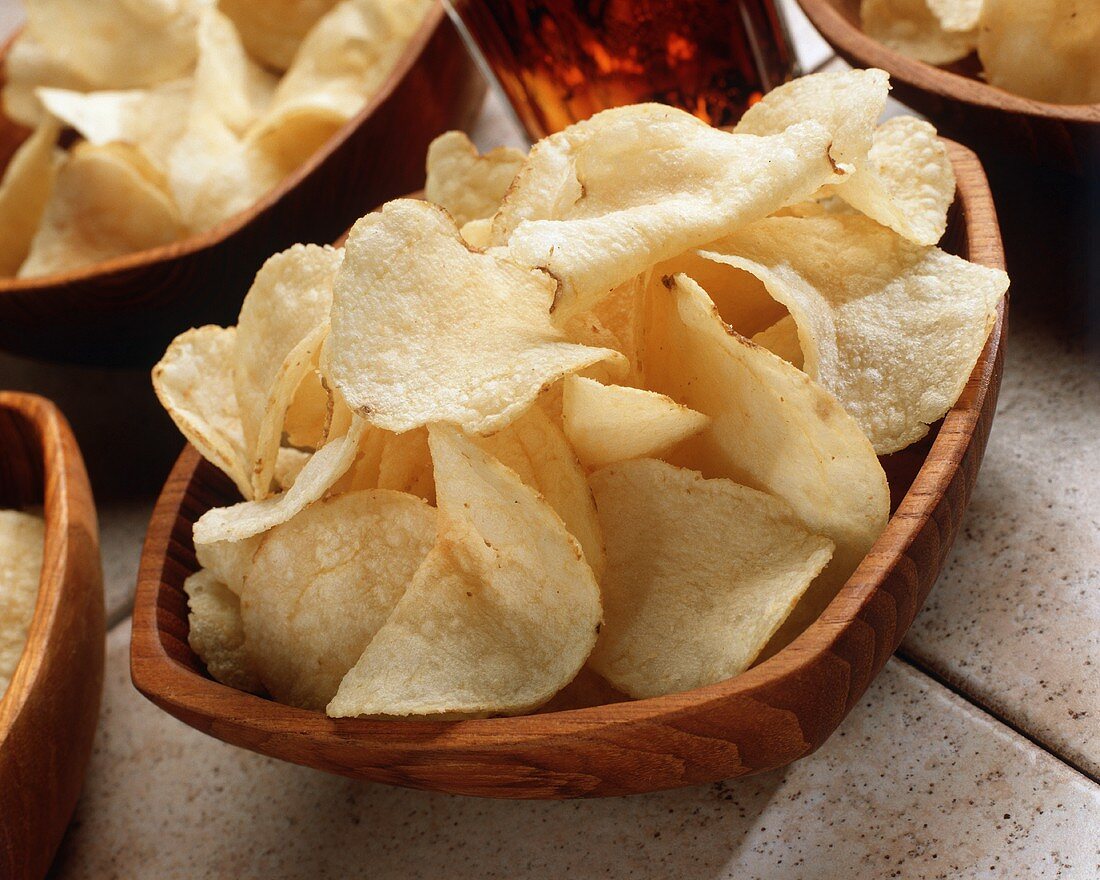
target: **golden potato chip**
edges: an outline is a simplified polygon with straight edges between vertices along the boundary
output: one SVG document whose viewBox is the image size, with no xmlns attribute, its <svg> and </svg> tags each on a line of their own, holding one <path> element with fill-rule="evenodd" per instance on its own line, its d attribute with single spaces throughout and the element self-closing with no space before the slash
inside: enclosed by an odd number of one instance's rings
<svg viewBox="0 0 1100 880">
<path fill-rule="evenodd" d="M 978 27 L 980 17 L 985 0 L 926 0 L 928 6 L 944 30 L 962 32 L 972 31 Z"/>
<path fill-rule="evenodd" d="M 836 195 L 861 212 L 919 245 L 935 245 L 946 231 L 948 210 L 954 199 L 956 183 L 954 171 L 945 144 L 938 138 L 935 127 L 924 121 L 906 115 L 890 119 L 876 130 L 872 146 L 865 159 L 857 164 L 857 172 L 835 189 Z"/>
<path fill-rule="evenodd" d="M 1100 102 L 1100 5 L 1093 0 L 984 0 L 977 46 L 986 79 L 994 86 L 1036 100 L 1067 104 L 1088 104 Z"/>
<path fill-rule="evenodd" d="M 846 173 L 850 173 L 869 150 L 877 121 L 884 109 L 890 87 L 888 73 L 873 68 L 821 73 L 811 76 L 797 78 L 774 89 L 747 111 L 734 129 L 735 133 L 762 135 L 774 135 L 806 120 L 816 120 L 832 134 L 830 153 L 833 159 Z"/>
<path fill-rule="evenodd" d="M 364 430 L 352 463 L 331 489 L 332 494 L 380 488 L 379 483 L 383 455 L 388 440 L 396 435 L 368 424 Z"/>
<path fill-rule="evenodd" d="M 47 120 L 41 124 L 13 154 L 0 180 L 0 277 L 10 277 L 15 275 L 26 258 L 52 190 L 63 154 L 56 146 L 59 129 L 54 122 Z"/>
<path fill-rule="evenodd" d="M 180 431 L 202 456 L 229 476 L 246 499 L 251 497 L 251 486 L 245 462 L 244 442 L 239 413 L 233 390 L 232 367 L 236 345 L 236 329 L 207 325 L 184 333 L 176 337 L 152 372 L 152 381 L 157 397 Z"/>
<path fill-rule="evenodd" d="M 0 510 L 0 700 L 4 694 L 22 656 L 37 600 L 42 566 L 45 535 L 45 523 L 41 517 L 13 510 Z"/>
<path fill-rule="evenodd" d="M 95 89 L 119 89 L 149 86 L 182 76 L 190 71 L 197 57 L 196 33 L 201 13 L 214 4 L 213 0 L 75 0 L 28 0 L 24 5 L 27 18 L 27 33 L 68 68 L 75 71 Z"/>
<path fill-rule="evenodd" d="M 487 249 L 492 246 L 492 221 L 490 217 L 485 219 L 473 220 L 461 226 L 460 233 L 464 241 L 472 248 Z"/>
<path fill-rule="evenodd" d="M 284 71 L 289 67 L 302 40 L 319 19 L 335 5 L 339 0 L 219 0 L 219 7 L 235 24 L 248 52 L 266 66 L 278 71 Z"/>
<path fill-rule="evenodd" d="M 742 224 L 767 216 L 786 203 L 802 201 L 833 177 L 834 171 L 828 152 L 831 134 L 817 122 L 808 121 L 771 136 L 735 135 L 709 126 L 684 111 L 661 105 L 647 104 L 608 109 L 536 144 L 494 219 L 494 241 L 506 245 L 510 257 L 525 266 L 546 269 L 559 283 L 554 309 L 564 315 L 588 310 L 617 286 L 659 262 L 715 239 Z"/>
<path fill-rule="evenodd" d="M 578 541 L 598 582 L 604 567 L 604 551 L 595 506 L 586 476 L 563 432 L 539 406 L 532 406 L 506 429 L 487 437 L 473 439 L 476 444 L 514 472 L 530 487 L 540 493 L 562 520 L 570 534 Z"/>
<path fill-rule="evenodd" d="M 189 615 L 188 641 L 192 649 L 202 660 L 212 678 L 230 687 L 252 693 L 260 693 L 264 689 L 246 649 L 239 597 L 211 572 L 201 569 L 184 580 L 183 588 L 188 597 Z"/>
<path fill-rule="evenodd" d="M 313 450 L 323 444 L 325 428 L 330 403 L 329 394 L 319 369 L 308 373 L 302 380 L 287 411 L 284 426 L 286 440 L 291 446 Z"/>
<path fill-rule="evenodd" d="M 727 679 L 745 670 L 753 662 L 832 555 L 833 541 L 809 532 L 784 502 L 726 479 L 703 479 L 699 473 L 644 458 L 616 463 L 594 473 L 591 479 L 607 541 L 608 567 L 601 583 L 605 621 L 588 664 L 615 687 L 638 699 L 682 691 Z"/>
<path fill-rule="evenodd" d="M 928 0 L 862 0 L 860 9 L 862 28 L 872 38 L 901 53 L 933 65 L 949 64 L 967 56 L 976 49 L 978 36 L 976 29 L 962 32 L 945 30 L 929 7 Z"/>
<path fill-rule="evenodd" d="M 330 716 L 518 713 L 540 706 L 574 678 L 593 647 L 601 617 L 599 589 L 579 545 L 547 503 L 513 473 L 451 427 L 429 427 L 439 507 L 439 537 L 391 615 L 343 680 L 327 711 Z"/>
<path fill-rule="evenodd" d="M 804 357 L 798 335 L 797 325 L 793 317 L 789 314 L 771 327 L 754 335 L 751 341 L 755 344 L 767 349 L 790 363 L 798 369 L 803 369 L 804 363 Z"/>
<path fill-rule="evenodd" d="M 378 488 L 410 493 L 424 499 L 434 505 L 436 501 L 433 468 L 428 442 L 428 429 L 423 427 L 401 434 L 392 434 L 386 431 L 379 461 Z"/>
<path fill-rule="evenodd" d="M 118 256 L 170 243 L 182 235 L 183 229 L 178 211 L 172 201 L 150 178 L 150 171 L 141 167 L 142 157 L 117 145 L 97 146 L 83 142 L 75 147 L 59 170 L 39 228 L 32 240 L 28 256 L 20 268 L 18 277 L 32 277 L 76 269 Z"/>
<path fill-rule="evenodd" d="M 503 429 L 531 404 L 541 389 L 563 376 L 603 359 L 622 357 L 616 352 L 567 343 L 548 314 L 555 286 L 546 275 L 467 248 L 447 212 L 424 201 L 398 200 L 359 220 L 349 234 L 344 262 L 335 280 L 327 374 L 350 406 L 375 425 L 399 434 L 436 421 L 457 424 L 473 434 Z"/>
<path fill-rule="evenodd" d="M 335 694 L 342 678 L 353 666 L 392 611 L 436 540 L 436 514 L 422 499 L 394 491 L 372 490 L 350 493 L 317 502 L 287 522 L 270 530 L 264 537 L 246 577 L 241 599 L 241 611 L 248 648 L 261 680 L 277 701 L 321 710 Z"/>
<path fill-rule="evenodd" d="M 45 121 L 47 115 L 36 93 L 41 86 L 68 90 L 85 91 L 92 89 L 92 84 L 66 64 L 64 60 L 55 55 L 24 30 L 15 37 L 4 59 L 4 83 L 2 93 L 3 112 L 11 119 L 30 128 L 35 128 Z"/>
<path fill-rule="evenodd" d="M 816 617 L 859 564 L 887 523 L 890 499 L 886 478 L 872 447 L 858 425 L 829 392 L 788 363 L 726 328 L 705 291 L 685 275 L 669 279 L 669 291 L 651 297 L 646 346 L 646 385 L 712 418 L 708 429 L 682 443 L 671 457 L 672 463 L 701 471 L 705 477 L 725 477 L 776 496 L 787 503 L 811 532 L 830 538 L 837 545 L 833 560 L 803 598 L 784 629 L 798 631 Z"/>
<path fill-rule="evenodd" d="M 291 488 L 313 453 L 288 447 L 283 447 L 279 449 L 276 461 L 274 478 L 278 491 L 285 491 Z"/>
<path fill-rule="evenodd" d="M 222 541 L 195 545 L 196 558 L 201 568 L 209 572 L 213 578 L 239 596 L 242 590 L 244 578 L 262 539 L 262 534 L 239 541 Z"/>
<path fill-rule="evenodd" d="M 208 8 L 201 14 L 197 30 L 198 56 L 194 74 L 195 101 L 214 108 L 228 127 L 240 135 L 260 117 L 272 100 L 277 82 L 276 77 L 260 67 L 248 57 L 235 26 L 231 19 L 215 8 Z"/>
<path fill-rule="evenodd" d="M 450 131 L 436 138 L 430 146 L 427 156 L 427 177 L 425 187 L 425 198 L 446 209 L 460 227 L 472 221 L 491 218 L 498 208 L 504 196 L 526 158 L 524 153 L 514 148 L 500 147 L 481 156 L 464 132 Z"/>
<path fill-rule="evenodd" d="M 834 395 L 870 439 L 878 455 L 892 453 L 918 440 L 956 401 L 972 371 L 995 320 L 996 308 L 1009 284 L 1005 272 L 976 265 L 934 248 L 917 247 L 867 218 L 854 215 L 815 218 L 768 218 L 710 246 L 701 255 L 734 265 L 758 276 L 776 299 L 788 307 L 799 329 L 807 374 Z"/>
<path fill-rule="evenodd" d="M 360 419 L 354 419 L 346 435 L 333 439 L 311 456 L 287 491 L 279 495 L 256 501 L 246 501 L 229 507 L 209 509 L 195 524 L 193 534 L 195 544 L 210 544 L 222 541 L 240 541 L 261 534 L 282 523 L 289 521 L 309 505 L 321 498 L 352 465 L 368 425 Z"/>
<path fill-rule="evenodd" d="M 662 456 L 683 440 L 700 432 L 710 423 L 708 417 L 677 403 L 666 395 L 630 387 L 607 385 L 579 376 L 570 376 L 565 379 L 563 405 L 563 425 L 565 433 L 577 456 L 588 467 L 593 469 L 628 459 Z"/>
</svg>

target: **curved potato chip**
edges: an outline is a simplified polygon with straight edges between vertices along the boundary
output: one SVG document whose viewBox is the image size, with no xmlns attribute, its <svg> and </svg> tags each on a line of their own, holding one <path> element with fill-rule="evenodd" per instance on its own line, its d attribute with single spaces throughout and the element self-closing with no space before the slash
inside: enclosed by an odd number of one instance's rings
<svg viewBox="0 0 1100 880">
<path fill-rule="evenodd" d="M 423 500 L 406 494 L 383 490 L 367 490 L 319 501 L 265 535 L 246 577 L 240 601 L 247 646 L 259 676 L 270 693 L 282 703 L 322 710 L 336 692 L 338 685 L 385 622 L 436 540 L 436 514 Z"/>
<path fill-rule="evenodd" d="M 760 101 L 748 109 L 734 129 L 735 134 L 774 135 L 806 120 L 816 120 L 833 135 L 829 154 L 849 174 L 870 149 L 876 124 L 885 107 L 890 87 L 888 74 L 882 70 L 872 68 L 820 73 L 792 80 L 767 93 Z"/>
<path fill-rule="evenodd" d="M 339 0 L 219 0 L 219 7 L 235 24 L 248 52 L 264 64 L 278 71 L 285 71 L 290 65 L 303 39 L 320 18 L 336 4 Z"/>
<path fill-rule="evenodd" d="M 180 431 L 205 459 L 229 476 L 246 499 L 251 497 L 251 486 L 245 463 L 244 443 L 239 413 L 233 390 L 232 366 L 236 344 L 236 329 L 207 325 L 178 335 L 152 370 L 152 383 L 158 399 Z"/>
<path fill-rule="evenodd" d="M 955 197 L 956 178 L 945 144 L 939 139 L 935 128 L 927 122 L 906 115 L 890 119 L 876 130 L 872 146 L 865 160 L 857 164 L 857 172 L 836 188 L 836 195 L 864 214 L 918 245 L 935 245 L 946 231 L 948 210 Z"/>
<path fill-rule="evenodd" d="M 473 439 L 476 444 L 518 475 L 526 484 L 540 493 L 562 520 L 570 534 L 578 541 L 598 582 L 604 567 L 604 549 L 595 506 L 586 476 L 563 432 L 539 406 L 532 406 L 506 429 L 487 437 Z"/>
<path fill-rule="evenodd" d="M 647 385 L 712 418 L 707 429 L 678 446 L 671 462 L 700 471 L 707 477 L 726 477 L 784 500 L 811 532 L 829 537 L 837 546 L 832 562 L 807 592 L 783 629 L 792 635 L 817 617 L 865 556 L 888 521 L 890 500 L 886 477 L 872 447 L 858 425 L 831 394 L 793 366 L 727 329 L 705 291 L 685 275 L 669 279 L 669 291 L 651 298 L 651 312 L 647 327 Z"/>
<path fill-rule="evenodd" d="M 0 620 L 0 698 L 2 698 L 23 654 L 38 597 L 44 551 L 45 523 L 41 517 L 13 510 L 0 510 Z"/>
<path fill-rule="evenodd" d="M 329 394 L 319 370 L 313 370 L 304 377 L 296 390 L 290 406 L 287 411 L 284 426 L 286 440 L 291 446 L 313 450 L 323 444 L 325 427 L 330 403 Z"/>
<path fill-rule="evenodd" d="M 445 210 L 425 202 L 398 199 L 356 222 L 348 238 L 345 259 L 335 281 L 326 373 L 351 407 L 376 425 L 399 434 L 436 421 L 457 424 L 472 433 L 485 433 L 504 428 L 533 402 L 539 391 L 562 376 L 604 359 L 622 357 L 616 352 L 567 343 L 548 315 L 554 286 L 546 275 L 468 248 Z"/>
<path fill-rule="evenodd" d="M 13 154 L 0 180 L 0 277 L 13 277 L 26 259 L 54 185 L 63 154 L 56 146 L 59 128 L 51 119 L 41 124 Z"/>
<path fill-rule="evenodd" d="M 386 434 L 379 461 L 378 488 L 409 493 L 425 499 L 430 504 L 434 505 L 436 500 L 433 470 L 429 446 L 427 429 L 422 427 L 402 434 Z"/>
<path fill-rule="evenodd" d="M 753 336 L 751 341 L 755 344 L 765 348 L 800 369 L 804 368 L 804 357 L 798 335 L 797 325 L 793 317 L 789 314 L 771 327 Z"/>
<path fill-rule="evenodd" d="M 36 93 L 41 86 L 68 90 L 87 91 L 92 88 L 92 84 L 48 50 L 25 30 L 16 36 L 10 46 L 4 59 L 4 82 L 2 96 L 4 114 L 14 121 L 30 128 L 35 128 L 45 121 L 47 115 Z"/>
<path fill-rule="evenodd" d="M 748 668 L 831 557 L 833 542 L 808 531 L 784 502 L 726 479 L 703 479 L 699 473 L 646 458 L 617 463 L 594 473 L 591 479 L 607 540 L 608 568 L 601 585 L 604 602 L 604 624 L 588 664 L 615 687 L 638 699 L 682 691 L 727 679 Z"/>
<path fill-rule="evenodd" d="M 212 678 L 230 687 L 252 693 L 260 693 L 264 689 L 246 649 L 239 597 L 210 571 L 201 570 L 191 575 L 184 581 L 183 588 L 188 597 L 189 645 L 204 663 Z"/>
<path fill-rule="evenodd" d="M 977 47 L 987 81 L 994 86 L 1036 100 L 1068 104 L 1088 104 L 1100 102 L 1100 5 L 1093 0 L 984 0 Z"/>
<path fill-rule="evenodd" d="M 237 595 L 241 593 L 245 576 L 262 539 L 262 534 L 240 541 L 221 541 L 207 544 L 199 543 L 195 545 L 196 558 L 201 568 L 207 570 L 215 579 Z"/>
<path fill-rule="evenodd" d="M 928 0 L 862 0 L 860 10 L 862 28 L 872 38 L 901 53 L 933 65 L 944 65 L 960 60 L 973 52 L 977 45 L 978 35 L 976 30 L 961 32 L 945 31 L 929 7 Z"/>
<path fill-rule="evenodd" d="M 275 76 L 261 68 L 247 56 L 233 21 L 215 7 L 204 10 L 200 17 L 197 32 L 198 56 L 194 74 L 195 101 L 206 106 L 214 107 L 226 125 L 239 134 L 244 132 L 266 109 L 273 97 L 277 81 Z"/>
<path fill-rule="evenodd" d="M 292 487 L 297 478 L 313 453 L 288 447 L 284 447 L 279 449 L 276 461 L 274 477 L 277 489 L 284 492 Z"/>
<path fill-rule="evenodd" d="M 926 0 L 928 6 L 944 30 L 962 32 L 972 31 L 977 28 L 985 0 Z"/>
<path fill-rule="evenodd" d="M 430 145 L 427 156 L 426 199 L 446 209 L 460 227 L 472 221 L 490 218 L 497 210 L 504 196 L 526 158 L 524 153 L 514 148 L 500 147 L 480 156 L 466 134 L 460 131 L 450 131 L 436 138 Z"/>
<path fill-rule="evenodd" d="M 429 427 L 439 506 L 439 539 L 387 620 L 342 682 L 327 711 L 330 716 L 519 713 L 544 703 L 574 678 L 594 645 L 601 614 L 599 589 L 579 546 L 549 505 L 517 476 L 452 428 Z"/>
<path fill-rule="evenodd" d="M 76 146 L 60 169 L 27 258 L 20 268 L 18 277 L 31 277 L 66 271 L 172 242 L 184 234 L 179 212 L 168 196 L 149 179 L 149 173 L 140 166 L 141 157 L 117 145 L 97 146 L 83 142 Z"/>
<path fill-rule="evenodd" d="M 679 404 L 665 395 L 636 388 L 603 384 L 577 375 L 565 379 L 563 405 L 563 425 L 565 433 L 577 455 L 586 467 L 595 469 L 626 459 L 662 456 L 683 440 L 705 429 L 710 420 L 704 415 Z"/>
<path fill-rule="evenodd" d="M 858 214 L 816 218 L 768 218 L 700 251 L 703 256 L 737 266 L 758 276 L 778 300 L 788 307 L 798 326 L 806 373 L 834 395 L 870 439 L 878 455 L 893 453 L 916 441 L 955 403 L 974 367 L 995 320 L 996 308 L 1009 284 L 1005 272 L 976 265 L 934 248 L 919 248 Z"/>
<path fill-rule="evenodd" d="M 560 283 L 554 306 L 562 315 L 588 310 L 614 288 L 661 261 L 716 238 L 739 225 L 767 216 L 785 203 L 805 199 L 834 175 L 828 152 L 830 134 L 816 122 L 805 122 L 770 137 L 732 134 L 712 128 L 684 111 L 657 104 L 641 104 L 604 111 L 539 142 L 532 150 L 493 221 L 495 238 L 519 264 L 547 270 Z"/>
</svg>

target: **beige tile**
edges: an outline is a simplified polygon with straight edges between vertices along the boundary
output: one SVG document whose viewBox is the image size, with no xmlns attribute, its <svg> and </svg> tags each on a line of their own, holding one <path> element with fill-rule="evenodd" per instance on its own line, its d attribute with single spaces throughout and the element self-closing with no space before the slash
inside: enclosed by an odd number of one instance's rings
<svg viewBox="0 0 1100 880">
<path fill-rule="evenodd" d="M 1100 775 L 1100 501 L 1100 368 L 1081 346 L 1029 313 L 1013 323 L 999 408 L 978 483 L 953 556 L 903 645 L 908 654 L 1091 775 Z"/>
<path fill-rule="evenodd" d="M 966 878 L 974 877 L 1095 878 L 1100 867 L 1100 789 L 898 661 L 893 661 L 836 736 L 819 753 L 786 770 L 748 780 L 633 798 L 586 802 L 530 803 L 467 799 L 359 783 L 269 760 L 209 739 L 157 710 L 131 688 L 127 665 L 127 626 L 120 626 L 109 637 L 108 685 L 99 736 L 84 795 L 56 866 L 56 880 L 83 878 L 303 878 L 589 878 L 794 878 L 832 880 L 843 877 Z"/>
</svg>

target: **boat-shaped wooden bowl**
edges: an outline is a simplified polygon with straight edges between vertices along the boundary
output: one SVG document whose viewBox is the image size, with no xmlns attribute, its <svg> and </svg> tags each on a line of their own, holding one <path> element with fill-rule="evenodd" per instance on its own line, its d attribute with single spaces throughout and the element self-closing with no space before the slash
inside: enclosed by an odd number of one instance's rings
<svg viewBox="0 0 1100 880">
<path fill-rule="evenodd" d="M 6 693 L 0 699 L 0 876 L 7 878 L 44 878 L 75 807 L 92 747 L 103 683 L 104 643 L 104 606 L 96 514 L 90 486 L 78 447 L 65 419 L 51 402 L 33 395 L 0 392 L 0 506 L 11 508 L 42 507 L 46 521 L 44 557 L 39 593 L 26 645 Z"/>
<path fill-rule="evenodd" d="M 66 273 L 26 279 L 0 279 L 0 348 L 43 359 L 113 365 L 152 365 L 175 335 L 190 327 L 210 323 L 232 323 L 255 272 L 267 257 L 297 242 L 330 242 L 376 204 L 423 186 L 426 148 L 433 138 L 448 129 L 468 127 L 480 108 L 485 84 L 441 5 L 435 5 L 380 91 L 308 161 L 252 207 L 205 232 L 161 247 L 134 253 Z M 0 116 L 0 166 L 4 165 L 29 131 Z"/>
<path fill-rule="evenodd" d="M 1033 100 L 996 88 L 979 79 L 977 62 L 973 58 L 944 69 L 904 56 L 862 32 L 859 13 L 860 0 L 798 0 L 807 17 L 838 54 L 854 67 L 885 69 L 890 75 L 894 97 L 930 119 L 942 135 L 964 142 L 984 158 L 1003 157 L 1077 174 L 1100 173 L 1100 105 L 1061 105 Z"/>
<path fill-rule="evenodd" d="M 994 413 L 1003 362 L 1004 307 L 962 396 L 937 429 L 920 444 L 884 460 L 895 496 L 895 513 L 882 537 L 821 618 L 787 648 L 736 678 L 704 688 L 657 698 L 520 717 L 462 721 L 334 719 L 234 690 L 211 680 L 188 644 L 188 609 L 182 581 L 196 569 L 191 526 L 208 508 L 238 500 L 230 481 L 189 447 L 179 458 L 156 505 L 143 551 L 133 619 L 131 669 L 134 683 L 150 700 L 183 721 L 222 740 L 272 756 L 338 774 L 413 787 L 482 796 L 541 798 L 620 795 L 716 781 L 780 767 L 811 753 L 829 737 L 897 647 L 937 577 L 952 544 L 975 481 Z M 968 149 L 949 143 L 960 185 L 944 247 L 976 262 L 1001 268 L 1003 259 L 995 212 L 980 163 Z"/>
</svg>

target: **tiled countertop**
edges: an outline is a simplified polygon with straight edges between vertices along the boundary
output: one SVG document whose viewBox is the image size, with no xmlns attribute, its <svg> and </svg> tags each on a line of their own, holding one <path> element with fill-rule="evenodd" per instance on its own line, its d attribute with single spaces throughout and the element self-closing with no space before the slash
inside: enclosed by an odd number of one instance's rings
<svg viewBox="0 0 1100 880">
<path fill-rule="evenodd" d="M 348 781 L 254 755 L 205 737 L 156 709 L 133 690 L 128 671 L 129 614 L 140 546 L 154 494 L 182 443 L 153 400 L 146 373 L 65 368 L 0 356 L 0 387 L 32 390 L 54 398 L 74 423 L 98 498 L 108 606 L 107 680 L 96 748 L 80 805 L 51 875 L 56 878 L 420 878 L 770 878 L 1100 878 L 1100 540 L 1100 329 L 1060 319 L 1043 292 L 1014 288 L 1011 335 L 999 410 L 973 501 L 950 562 L 901 649 L 826 747 L 791 767 L 746 780 L 647 796 L 593 802 L 525 803 L 465 799 Z M 806 71 L 839 63 L 798 13 L 791 26 Z M 474 133 L 482 147 L 520 139 L 500 106 L 490 100 Z M 10 28 L 17 19 L 12 0 L 0 0 L 0 26 Z"/>
</svg>

